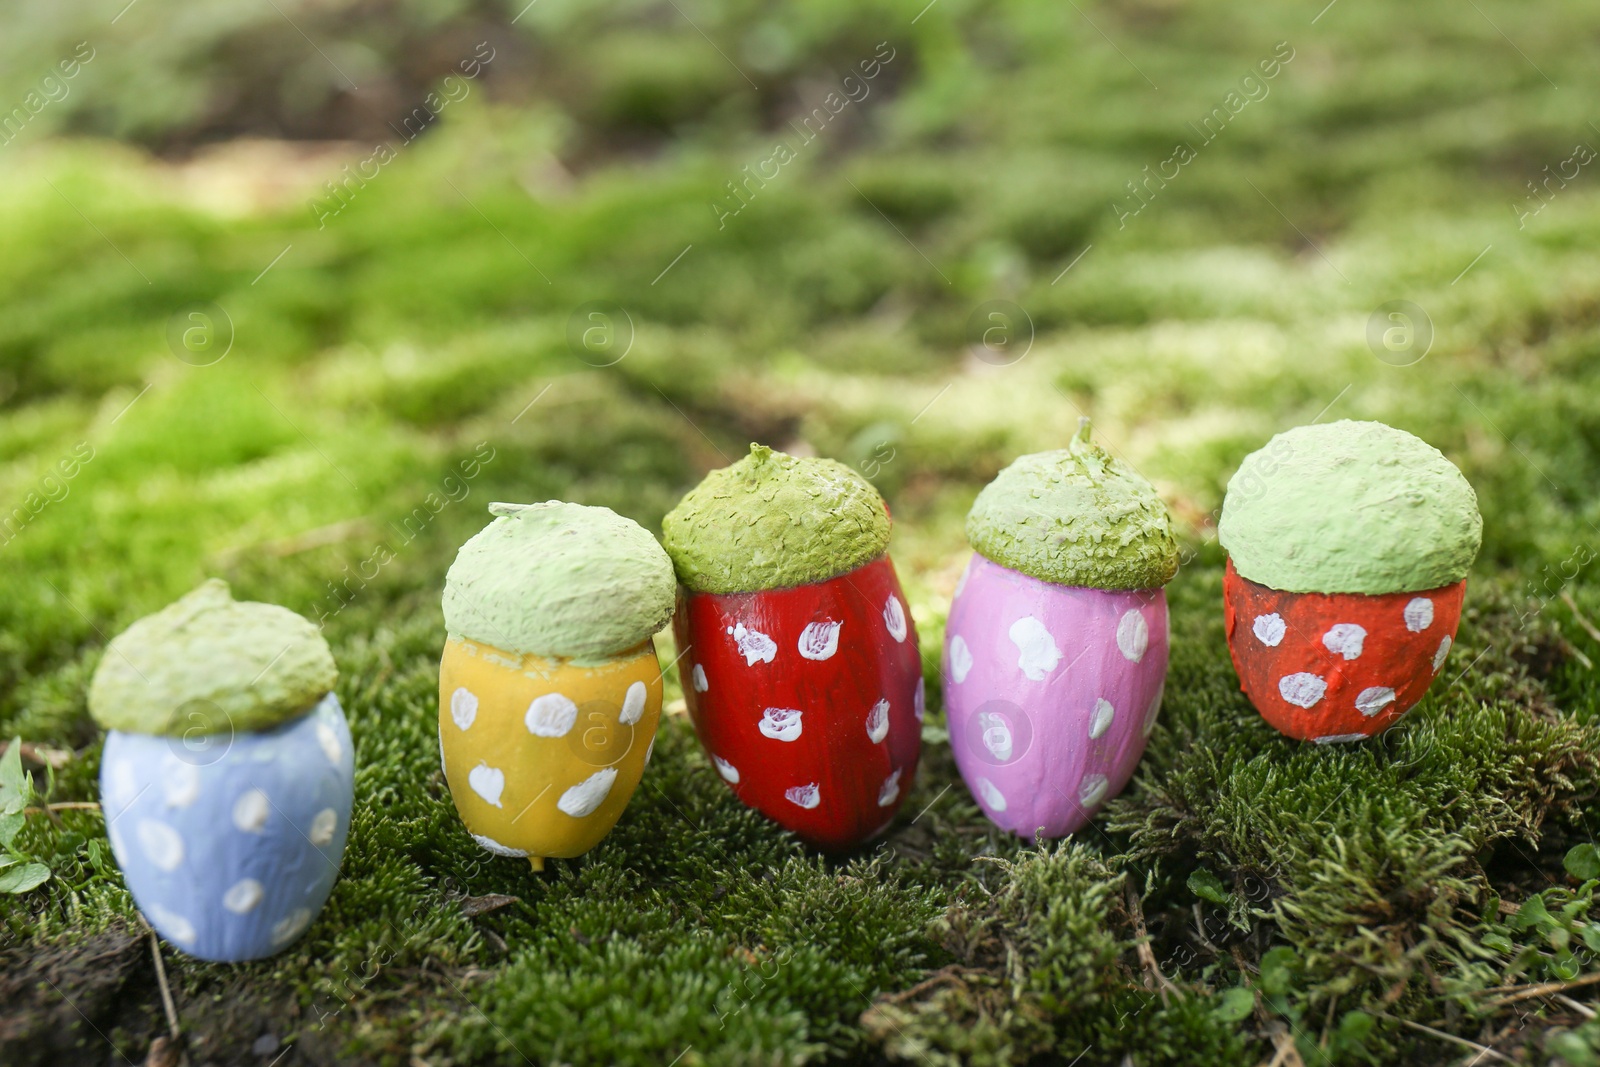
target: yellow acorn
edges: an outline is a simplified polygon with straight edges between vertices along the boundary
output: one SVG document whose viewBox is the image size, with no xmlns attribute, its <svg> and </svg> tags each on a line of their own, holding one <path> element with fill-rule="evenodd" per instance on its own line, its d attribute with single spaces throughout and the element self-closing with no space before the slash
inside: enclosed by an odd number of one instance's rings
<svg viewBox="0 0 1600 1067">
<path fill-rule="evenodd" d="M 546 857 L 572 858 L 593 848 L 619 820 L 648 763 L 661 710 L 663 680 L 650 638 L 669 621 L 674 607 L 675 579 L 670 560 L 648 531 L 605 508 L 554 501 L 539 504 L 490 504 L 495 520 L 462 546 L 447 576 L 442 603 L 448 635 L 441 662 L 439 735 L 443 767 L 458 813 L 478 844 L 497 855 L 526 857 L 540 871 Z"/>
</svg>

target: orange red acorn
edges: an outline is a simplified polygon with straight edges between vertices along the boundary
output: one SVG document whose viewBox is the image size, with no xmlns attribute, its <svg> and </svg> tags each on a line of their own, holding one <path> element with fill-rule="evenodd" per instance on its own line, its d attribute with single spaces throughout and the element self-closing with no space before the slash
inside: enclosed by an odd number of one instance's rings
<svg viewBox="0 0 1600 1067">
<path fill-rule="evenodd" d="M 1343 421 L 1288 430 L 1246 459 L 1228 485 L 1218 536 L 1230 555 L 1224 582 L 1226 627 L 1230 651 L 1244 691 L 1267 721 L 1290 737 L 1327 743 L 1365 739 L 1385 729 L 1419 701 L 1447 659 L 1458 626 L 1468 572 L 1481 544 L 1482 521 L 1471 484 L 1441 452 L 1409 433 L 1375 422 Z"/>
</svg>

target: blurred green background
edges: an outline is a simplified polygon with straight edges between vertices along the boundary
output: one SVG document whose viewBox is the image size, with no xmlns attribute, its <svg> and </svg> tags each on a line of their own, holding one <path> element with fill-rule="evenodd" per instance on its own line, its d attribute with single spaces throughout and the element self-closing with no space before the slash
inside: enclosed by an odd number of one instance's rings
<svg viewBox="0 0 1600 1067">
<path fill-rule="evenodd" d="M 613 0 L 24 3 L 0 15 L 0 731 L 23 739 L 47 803 L 92 802 L 99 744 L 82 695 L 107 638 L 212 575 L 322 621 L 358 742 L 357 813 L 341 886 L 309 936 L 277 960 L 226 969 L 168 957 L 192 1062 L 572 1063 L 1025 1062 L 1434 1062 L 1600 1062 L 1586 983 L 1600 931 L 1586 922 L 1596 793 L 1600 427 L 1600 215 L 1595 57 L 1600 9 L 1583 3 L 1147 0 L 1088 2 Z M 563 498 L 612 507 L 652 528 L 688 487 L 756 442 L 852 462 L 885 493 L 897 521 L 893 547 L 936 693 L 944 611 L 967 554 L 961 521 L 977 490 L 1017 454 L 1062 445 L 1080 418 L 1160 488 L 1184 534 L 1169 701 L 1139 778 L 1078 841 L 1042 850 L 995 834 L 966 796 L 933 714 L 922 775 L 894 831 L 857 857 L 820 858 L 739 807 L 706 766 L 680 713 L 621 826 L 597 851 L 539 878 L 477 851 L 457 824 L 433 757 L 440 584 L 456 546 L 485 523 L 487 501 Z M 1457 461 L 1480 493 L 1486 535 L 1453 665 L 1400 732 L 1334 753 L 1279 739 L 1239 695 L 1222 639 L 1215 512 L 1237 463 L 1279 429 L 1341 417 L 1380 419 L 1419 434 Z M 34 812 L 15 846 L 55 872 L 34 892 L 2 899 L 6 1062 L 136 1062 L 165 1025 L 140 928 L 93 810 Z"/>
</svg>

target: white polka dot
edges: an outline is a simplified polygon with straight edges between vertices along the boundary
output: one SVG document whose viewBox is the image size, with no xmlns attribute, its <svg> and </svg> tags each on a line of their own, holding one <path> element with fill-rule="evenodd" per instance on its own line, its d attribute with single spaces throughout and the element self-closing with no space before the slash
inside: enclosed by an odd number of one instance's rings
<svg viewBox="0 0 1600 1067">
<path fill-rule="evenodd" d="M 1357 733 L 1353 734 L 1334 735 L 1315 738 L 1313 742 L 1319 745 L 1345 743 L 1362 741 L 1367 739 L 1367 735 Z"/>
<path fill-rule="evenodd" d="M 898 643 L 903 643 L 907 635 L 907 622 L 903 607 L 899 599 L 891 593 L 886 602 L 882 614 L 887 629 L 891 637 Z"/>
<path fill-rule="evenodd" d="M 692 678 L 692 685 L 694 690 L 702 693 L 708 691 L 709 685 L 706 674 L 702 665 L 697 663 L 693 667 L 691 674 Z"/>
<path fill-rule="evenodd" d="M 1445 636 L 1442 640 L 1433 658 L 1432 667 L 1433 671 L 1437 672 L 1442 667 L 1448 656 L 1454 640 L 1449 636 Z"/>
<path fill-rule="evenodd" d="M 1146 711 L 1141 731 L 1143 736 L 1147 738 L 1152 734 L 1158 719 L 1164 693 L 1165 680 L 1163 679 L 1158 688 Z"/>
<path fill-rule="evenodd" d="M 630 725 L 637 723 L 642 716 L 645 708 L 647 696 L 647 689 L 643 681 L 635 681 L 628 687 L 619 717 L 619 723 Z"/>
<path fill-rule="evenodd" d="M 795 709 L 768 707 L 764 711 L 758 726 L 760 734 L 772 739 L 791 743 L 802 735 L 802 711 Z"/>
<path fill-rule="evenodd" d="M 473 726 L 479 705 L 478 697 L 465 687 L 457 687 L 452 694 L 450 704 L 451 716 L 456 726 L 464 731 Z"/>
<path fill-rule="evenodd" d="M 714 763 L 721 777 L 730 784 L 738 784 L 740 780 L 740 772 L 733 764 L 718 756 L 713 756 Z"/>
<path fill-rule="evenodd" d="M 746 627 L 739 622 L 730 632 L 733 637 L 740 653 L 746 658 L 747 666 L 753 666 L 758 662 L 773 662 L 777 649 L 776 643 L 764 633 Z"/>
<path fill-rule="evenodd" d="M 573 701 L 561 693 L 549 693 L 534 699 L 530 704 L 525 715 L 525 725 L 529 732 L 535 736 L 549 738 L 563 737 L 569 732 L 576 720 L 578 709 Z"/>
<path fill-rule="evenodd" d="M 501 797 L 505 783 L 505 776 L 502 770 L 490 766 L 481 760 L 468 774 L 468 783 L 470 788 L 487 803 L 498 808 L 502 808 Z"/>
<path fill-rule="evenodd" d="M 1252 630 L 1257 639 L 1262 643 L 1270 647 L 1275 647 L 1281 643 L 1286 632 L 1287 627 L 1281 616 L 1275 613 L 1271 613 L 1259 616 L 1253 621 Z"/>
<path fill-rule="evenodd" d="M 1343 656 L 1346 661 L 1357 659 L 1362 653 L 1367 632 L 1360 625 L 1347 623 L 1333 625 L 1323 636 L 1322 641 L 1325 647 L 1332 653 Z"/>
<path fill-rule="evenodd" d="M 1125 658 L 1134 663 L 1140 662 L 1148 648 L 1149 638 L 1148 626 L 1142 614 L 1136 610 L 1129 609 L 1119 620 L 1116 635 L 1117 644 Z"/>
<path fill-rule="evenodd" d="M 293 941 L 308 927 L 312 915 L 308 908 L 300 907 L 295 909 L 272 927 L 271 938 L 274 945 L 281 946 Z"/>
<path fill-rule="evenodd" d="M 869 711 L 865 721 L 867 735 L 873 744 L 881 742 L 887 735 L 889 728 L 889 714 L 890 706 L 887 699 L 880 699 Z"/>
<path fill-rule="evenodd" d="M 342 746 L 339 736 L 332 727 L 326 721 L 319 721 L 316 725 L 316 734 L 318 742 L 330 763 L 336 767 L 340 765 L 342 758 Z"/>
<path fill-rule="evenodd" d="M 337 826 L 337 814 L 333 808 L 325 808 L 318 812 L 312 821 L 309 838 L 316 847 L 325 847 L 331 843 L 334 837 Z"/>
<path fill-rule="evenodd" d="M 252 833 L 261 833 L 271 813 L 272 805 L 266 793 L 259 789 L 253 789 L 245 792 L 238 797 L 232 809 L 232 819 L 235 826 L 242 831 Z"/>
<path fill-rule="evenodd" d="M 141 819 L 136 828 L 136 836 L 146 857 L 154 866 L 163 871 L 174 871 L 183 861 L 185 854 L 184 841 L 176 829 L 161 821 L 152 819 Z"/>
<path fill-rule="evenodd" d="M 1104 799 L 1109 787 L 1107 776 L 1100 774 L 1092 774 L 1085 777 L 1082 781 L 1079 789 L 1080 801 L 1083 807 L 1090 808 L 1096 806 Z"/>
<path fill-rule="evenodd" d="M 880 807 L 885 807 L 895 802 L 899 795 L 899 781 L 902 769 L 895 769 L 885 780 L 882 784 L 878 795 L 877 802 Z"/>
<path fill-rule="evenodd" d="M 981 777 L 975 782 L 982 801 L 991 811 L 1002 812 L 1007 809 L 1007 802 L 1005 797 L 995 785 L 986 778 Z"/>
<path fill-rule="evenodd" d="M 141 790 L 135 770 L 130 761 L 120 760 L 111 765 L 109 777 L 109 792 L 114 803 L 119 807 L 124 807 L 136 800 Z"/>
<path fill-rule="evenodd" d="M 1063 656 L 1047 628 L 1036 618 L 1030 615 L 1016 620 L 1008 630 L 1010 639 L 1019 651 L 1018 666 L 1026 678 L 1033 681 L 1042 681 L 1047 673 L 1055 669 Z"/>
<path fill-rule="evenodd" d="M 153 904 L 146 910 L 151 921 L 167 939 L 189 946 L 196 940 L 197 934 L 193 924 L 184 916 L 157 904 Z"/>
<path fill-rule="evenodd" d="M 558 809 L 570 816 L 578 818 L 587 816 L 597 809 L 607 798 L 617 775 L 617 769 L 609 767 L 597 772 L 565 791 L 557 803 Z"/>
<path fill-rule="evenodd" d="M 989 753 L 997 760 L 1003 763 L 1011 759 L 1014 748 L 1014 739 L 1006 721 L 998 714 L 980 711 L 977 715 L 977 722 L 983 744 Z"/>
<path fill-rule="evenodd" d="M 820 802 L 820 791 L 817 782 L 793 787 L 785 789 L 785 796 L 789 801 L 802 808 L 808 810 L 816 808 Z"/>
<path fill-rule="evenodd" d="M 236 914 L 245 914 L 257 907 L 263 897 L 263 885 L 253 878 L 246 878 L 237 882 L 227 890 L 223 897 L 223 904 L 226 909 Z"/>
<path fill-rule="evenodd" d="M 1427 629 L 1432 623 L 1434 619 L 1434 606 L 1432 600 L 1426 597 L 1415 597 L 1405 605 L 1403 615 L 1405 624 L 1408 631 L 1413 632 L 1421 632 Z"/>
<path fill-rule="evenodd" d="M 973 658 L 963 636 L 955 635 L 950 639 L 948 656 L 950 675 L 956 685 L 964 682 L 973 665 Z"/>
<path fill-rule="evenodd" d="M 913 710 L 915 718 L 920 722 L 925 719 L 925 680 L 919 675 L 914 692 Z"/>
<path fill-rule="evenodd" d="M 477 834 L 471 834 L 472 838 L 479 846 L 492 853 L 506 857 L 525 857 L 529 854 L 524 850 L 503 845 L 489 837 Z"/>
<path fill-rule="evenodd" d="M 1395 701 L 1395 691 L 1388 687 L 1369 687 L 1362 690 L 1358 695 L 1355 702 L 1355 707 L 1365 716 L 1370 717 L 1375 715 L 1387 705 Z"/>
<path fill-rule="evenodd" d="M 798 642 L 798 651 L 803 658 L 816 661 L 822 661 L 831 658 L 837 650 L 842 622 L 828 621 L 809 623 L 801 633 Z"/>
<path fill-rule="evenodd" d="M 1309 709 L 1321 700 L 1326 690 L 1325 680 L 1314 674 L 1301 672 L 1288 675 L 1281 678 L 1278 685 L 1281 696 L 1286 702 L 1304 708 Z"/>
<path fill-rule="evenodd" d="M 166 762 L 163 780 L 163 793 L 167 806 L 177 808 L 187 808 L 199 797 L 201 786 L 198 768 L 176 757 L 170 757 Z"/>
<path fill-rule="evenodd" d="M 1113 723 L 1114 717 L 1114 708 L 1112 704 L 1103 698 L 1099 698 L 1096 702 L 1093 709 L 1089 733 L 1090 740 L 1098 739 L 1103 736 Z"/>
</svg>

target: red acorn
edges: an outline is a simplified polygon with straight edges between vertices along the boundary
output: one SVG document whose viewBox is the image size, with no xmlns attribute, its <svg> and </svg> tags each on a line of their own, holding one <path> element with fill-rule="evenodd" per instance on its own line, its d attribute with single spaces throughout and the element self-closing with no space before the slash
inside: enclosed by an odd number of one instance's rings
<svg viewBox="0 0 1600 1067">
<path fill-rule="evenodd" d="M 1291 737 L 1323 743 L 1363 740 L 1385 729 L 1419 701 L 1447 660 L 1460 617 L 1468 572 L 1479 548 L 1482 525 L 1475 494 L 1461 472 L 1441 453 L 1412 435 L 1379 423 L 1343 421 L 1288 430 L 1248 457 L 1229 483 L 1218 535 L 1230 555 L 1224 581 L 1226 638 L 1243 689 L 1268 723 Z"/>
<path fill-rule="evenodd" d="M 798 459 L 754 445 L 748 458 L 710 474 L 664 520 L 664 539 L 682 584 L 674 624 L 687 704 L 698 735 L 719 773 L 742 800 L 817 847 L 848 848 L 886 829 L 910 788 L 920 751 L 923 686 L 916 634 L 886 548 L 890 523 L 885 506 L 873 487 L 849 468 L 829 460 Z"/>
</svg>

